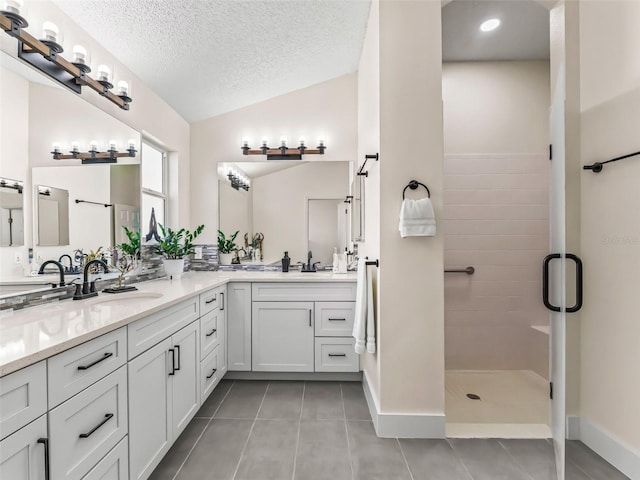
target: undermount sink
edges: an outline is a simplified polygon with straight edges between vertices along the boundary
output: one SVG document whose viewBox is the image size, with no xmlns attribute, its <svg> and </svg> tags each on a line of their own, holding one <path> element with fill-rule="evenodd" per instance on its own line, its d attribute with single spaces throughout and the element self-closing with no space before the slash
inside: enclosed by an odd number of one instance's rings
<svg viewBox="0 0 640 480">
<path fill-rule="evenodd" d="M 160 298 L 164 294 L 156 292 L 132 292 L 130 293 L 114 294 L 102 293 L 96 298 L 86 302 L 87 305 L 93 305 L 111 302 L 120 302 L 141 301 Z"/>
</svg>

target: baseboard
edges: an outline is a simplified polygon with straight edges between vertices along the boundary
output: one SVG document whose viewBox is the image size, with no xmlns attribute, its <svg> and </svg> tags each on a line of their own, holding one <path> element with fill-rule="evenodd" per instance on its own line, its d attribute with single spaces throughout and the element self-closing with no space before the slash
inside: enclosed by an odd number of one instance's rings
<svg viewBox="0 0 640 480">
<path fill-rule="evenodd" d="M 367 403 L 377 436 L 383 438 L 446 438 L 445 425 L 445 418 L 444 414 L 404 414 L 382 413 L 372 392 L 367 377 L 366 372 L 363 372 L 363 387 Z"/>
<path fill-rule="evenodd" d="M 228 371 L 224 377 L 225 379 L 238 380 L 267 380 L 298 381 L 362 381 L 362 374 L 359 372 L 272 372 L 260 372 Z"/>
<path fill-rule="evenodd" d="M 580 420 L 581 420 L 579 416 L 574 416 L 570 415 L 566 417 L 566 438 L 569 440 L 580 440 L 581 436 L 580 435 Z"/>
<path fill-rule="evenodd" d="M 597 453 L 631 479 L 640 479 L 640 452 L 624 443 L 601 428 L 595 425 L 585 418 L 580 418 L 580 440 L 586 445 Z"/>
</svg>

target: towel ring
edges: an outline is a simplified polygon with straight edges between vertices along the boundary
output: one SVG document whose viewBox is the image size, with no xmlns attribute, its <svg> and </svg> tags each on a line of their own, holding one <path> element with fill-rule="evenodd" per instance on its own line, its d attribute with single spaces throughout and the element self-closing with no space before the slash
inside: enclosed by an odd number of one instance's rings
<svg viewBox="0 0 640 480">
<path fill-rule="evenodd" d="M 415 190 L 420 186 L 424 187 L 427 191 L 428 196 L 430 199 L 430 192 L 427 186 L 424 184 L 415 180 L 411 180 L 408 185 L 404 187 L 403 194 L 403 201 L 405 198 L 405 193 L 408 187 L 409 189 Z"/>
</svg>

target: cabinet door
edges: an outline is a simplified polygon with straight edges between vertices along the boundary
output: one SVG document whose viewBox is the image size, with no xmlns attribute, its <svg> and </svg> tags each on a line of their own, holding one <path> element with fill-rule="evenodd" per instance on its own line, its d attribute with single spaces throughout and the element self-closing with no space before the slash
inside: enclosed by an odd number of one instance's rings
<svg viewBox="0 0 640 480">
<path fill-rule="evenodd" d="M 172 438 L 176 439 L 192 418 L 200 406 L 199 385 L 199 369 L 200 365 L 199 344 L 199 322 L 195 321 L 172 336 L 173 357 L 169 360 L 174 362 L 174 373 L 170 380 L 172 399 Z"/>
<path fill-rule="evenodd" d="M 146 480 L 169 449 L 172 443 L 170 417 L 172 396 L 168 394 L 171 370 L 170 366 L 171 356 L 168 351 L 171 347 L 170 337 L 129 362 L 128 366 L 129 398 L 129 446 L 130 480 Z"/>
<path fill-rule="evenodd" d="M 253 302 L 252 321 L 252 337 L 253 371 L 262 371 L 314 372 L 314 339 L 313 314 L 314 306 L 313 302 Z"/>
<path fill-rule="evenodd" d="M 46 443 L 38 443 L 38 439 L 47 437 L 47 426 L 46 415 L 42 415 L 34 421 L 6 438 L 0 442 L 0 479 L 23 480 L 45 480 L 45 453 Z"/>
<path fill-rule="evenodd" d="M 251 350 L 252 324 L 251 283 L 232 283 L 227 285 L 227 295 L 224 295 L 224 307 L 227 314 L 227 362 L 229 371 L 251 371 L 252 354 Z"/>
<path fill-rule="evenodd" d="M 227 326 L 228 318 L 227 314 L 228 310 L 227 305 L 227 285 L 219 288 L 220 298 L 220 308 L 219 327 L 221 331 L 219 335 L 220 340 L 219 345 L 223 347 L 220 353 L 219 364 L 221 378 L 227 371 L 227 336 Z"/>
</svg>

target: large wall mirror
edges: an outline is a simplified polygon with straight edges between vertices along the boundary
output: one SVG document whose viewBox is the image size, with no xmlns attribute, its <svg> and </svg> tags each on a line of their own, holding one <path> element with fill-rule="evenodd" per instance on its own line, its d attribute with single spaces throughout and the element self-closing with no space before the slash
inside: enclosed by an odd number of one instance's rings
<svg viewBox="0 0 640 480">
<path fill-rule="evenodd" d="M 236 242 L 240 249 L 241 263 L 278 264 L 284 253 L 288 251 L 293 263 L 307 261 L 307 251 L 313 251 L 313 261 L 331 265 L 333 250 L 344 251 L 349 237 L 349 209 L 344 200 L 349 193 L 349 173 L 352 162 L 308 161 L 283 161 L 234 162 L 218 164 L 219 188 L 219 227 L 227 236 L 239 230 Z M 249 189 L 233 188 L 228 177 L 229 170 L 233 170 L 250 180 Z M 249 257 L 247 250 L 251 250 L 254 238 L 262 238 L 261 260 Z"/>
<path fill-rule="evenodd" d="M 140 190 L 140 133 L 4 52 L 0 52 L 0 124 L 0 177 L 21 184 L 21 194 L 9 188 L 0 187 L 0 259 L 0 284 L 4 285 L 13 281 L 25 281 L 28 248 L 34 248 L 34 259 L 56 259 L 77 249 L 88 251 L 110 247 L 125 240 L 123 225 L 139 230 Z M 105 151 L 113 140 L 118 151 L 125 151 L 130 140 L 136 145 L 137 155 L 133 158 L 125 157 L 112 164 L 82 165 L 80 160 L 53 160 L 51 153 L 53 142 L 59 142 L 63 153 L 71 149 L 71 142 L 79 142 L 79 151 L 86 152 L 92 140 L 98 141 L 98 150 Z M 5 228 L 4 217 L 11 218 L 11 233 Z"/>
</svg>

